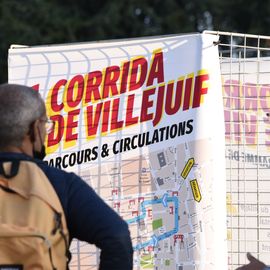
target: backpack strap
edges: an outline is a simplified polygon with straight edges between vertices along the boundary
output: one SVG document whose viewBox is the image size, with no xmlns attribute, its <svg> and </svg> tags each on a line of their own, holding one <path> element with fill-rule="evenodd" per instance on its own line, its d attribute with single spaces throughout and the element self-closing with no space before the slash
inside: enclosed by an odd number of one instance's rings
<svg viewBox="0 0 270 270">
<path fill-rule="evenodd" d="M 7 172 L 7 168 L 4 168 L 4 163 L 0 163 L 0 175 L 2 175 L 7 179 L 9 179 L 15 176 L 16 175 L 17 175 L 19 168 L 20 161 L 19 160 L 15 160 L 11 162 L 9 163 L 11 163 L 11 167 L 9 168 L 9 172 Z"/>
</svg>

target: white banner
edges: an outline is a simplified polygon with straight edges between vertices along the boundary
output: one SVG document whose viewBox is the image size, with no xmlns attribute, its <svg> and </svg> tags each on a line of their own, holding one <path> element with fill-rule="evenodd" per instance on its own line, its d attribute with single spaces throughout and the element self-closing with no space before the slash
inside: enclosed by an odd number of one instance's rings
<svg viewBox="0 0 270 270">
<path fill-rule="evenodd" d="M 56 122 L 56 128 L 48 135 L 47 146 L 47 161 L 49 165 L 75 172 L 94 188 L 99 195 L 126 220 L 129 225 L 134 247 L 134 269 L 227 270 L 226 221 L 226 199 L 224 145 L 224 123 L 218 47 L 214 45 L 216 37 L 204 34 L 160 37 L 104 42 L 50 46 L 15 48 L 9 49 L 9 82 L 28 85 L 38 90 L 46 102 L 48 116 Z M 74 254 L 71 268 L 97 269 L 98 259 L 96 251 L 87 244 L 74 242 L 71 248 Z"/>
</svg>

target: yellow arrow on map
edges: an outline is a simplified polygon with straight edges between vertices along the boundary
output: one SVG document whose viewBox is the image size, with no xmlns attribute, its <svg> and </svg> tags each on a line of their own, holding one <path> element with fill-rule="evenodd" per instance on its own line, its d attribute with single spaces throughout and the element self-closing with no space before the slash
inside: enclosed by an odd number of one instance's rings
<svg viewBox="0 0 270 270">
<path fill-rule="evenodd" d="M 201 194 L 197 180 L 198 179 L 193 179 L 195 180 L 191 180 L 190 183 L 193 195 L 195 201 L 200 202 L 202 198 Z"/>
<path fill-rule="evenodd" d="M 193 166 L 195 162 L 194 158 L 190 158 L 187 162 L 181 174 L 181 176 L 185 179 L 186 179 Z"/>
</svg>

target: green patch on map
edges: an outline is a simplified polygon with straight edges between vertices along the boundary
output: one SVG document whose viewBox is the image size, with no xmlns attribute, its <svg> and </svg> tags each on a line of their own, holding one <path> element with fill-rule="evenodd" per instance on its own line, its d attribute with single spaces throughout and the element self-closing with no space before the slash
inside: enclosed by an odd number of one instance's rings
<svg viewBox="0 0 270 270">
<path fill-rule="evenodd" d="M 157 219 L 153 221 L 152 224 L 153 230 L 155 230 L 163 226 L 163 222 L 162 219 Z"/>
<path fill-rule="evenodd" d="M 169 266 L 170 264 L 170 260 L 166 259 L 168 260 L 165 260 L 165 266 Z"/>
<path fill-rule="evenodd" d="M 145 255 L 141 256 L 140 264 L 143 269 L 154 269 L 153 258 L 153 256 L 149 255 Z"/>
</svg>

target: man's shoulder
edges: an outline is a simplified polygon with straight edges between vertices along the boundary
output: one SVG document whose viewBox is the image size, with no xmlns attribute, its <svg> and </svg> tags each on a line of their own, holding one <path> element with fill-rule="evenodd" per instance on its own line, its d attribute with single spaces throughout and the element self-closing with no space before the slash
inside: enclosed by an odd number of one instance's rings
<svg viewBox="0 0 270 270">
<path fill-rule="evenodd" d="M 69 177 L 73 174 L 68 172 L 67 172 L 61 169 L 54 167 L 48 165 L 46 161 L 36 160 L 34 160 L 37 165 L 46 173 L 48 173 L 54 175 L 66 177 Z"/>
<path fill-rule="evenodd" d="M 77 180 L 81 180 L 81 178 L 75 174 L 74 173 L 65 171 L 61 169 L 49 166 L 46 162 L 42 161 L 35 161 L 36 163 L 39 167 L 45 174 L 49 179 L 51 181 L 59 181 L 67 183 L 73 182 L 74 180 L 79 181 Z"/>
<path fill-rule="evenodd" d="M 40 159 L 35 159 L 27 155 L 22 153 L 18 153 L 0 152 L 0 164 L 1 162 L 10 161 L 15 161 L 13 160 L 32 162 L 36 164 L 45 174 L 50 180 L 59 179 L 64 179 L 69 180 L 76 179 L 80 179 L 80 177 L 75 174 L 71 172 L 67 172 L 58 168 L 53 167 L 48 165 L 49 164 L 45 161 L 39 160 Z"/>
</svg>

